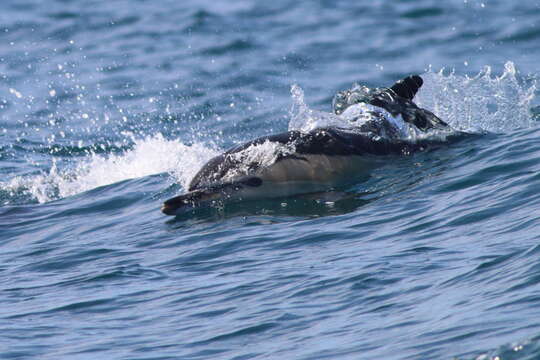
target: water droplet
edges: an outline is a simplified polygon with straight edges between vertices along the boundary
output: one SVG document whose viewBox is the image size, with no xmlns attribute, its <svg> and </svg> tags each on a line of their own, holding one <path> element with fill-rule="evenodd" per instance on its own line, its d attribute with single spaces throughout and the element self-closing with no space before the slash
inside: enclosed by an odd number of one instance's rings
<svg viewBox="0 0 540 360">
<path fill-rule="evenodd" d="M 18 98 L 22 98 L 22 94 L 18 91 L 16 89 L 10 88 L 9 91 L 10 93 L 15 95 Z"/>
</svg>

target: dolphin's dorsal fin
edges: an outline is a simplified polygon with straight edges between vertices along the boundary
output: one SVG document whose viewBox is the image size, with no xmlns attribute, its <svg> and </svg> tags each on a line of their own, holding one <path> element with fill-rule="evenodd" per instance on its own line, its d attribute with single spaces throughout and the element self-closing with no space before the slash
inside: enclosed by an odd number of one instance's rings
<svg viewBox="0 0 540 360">
<path fill-rule="evenodd" d="M 417 75 L 412 75 L 398 81 L 390 88 L 395 94 L 408 100 L 412 100 L 423 83 L 423 79 Z"/>
</svg>

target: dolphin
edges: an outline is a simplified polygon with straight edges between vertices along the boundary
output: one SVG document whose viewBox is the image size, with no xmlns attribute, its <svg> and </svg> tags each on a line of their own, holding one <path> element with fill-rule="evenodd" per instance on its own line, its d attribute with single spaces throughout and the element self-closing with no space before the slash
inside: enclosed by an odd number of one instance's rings
<svg viewBox="0 0 540 360">
<path fill-rule="evenodd" d="M 208 161 L 191 180 L 187 192 L 165 201 L 161 209 L 166 215 L 176 215 L 187 210 L 209 205 L 216 201 L 282 197 L 299 194 L 326 191 L 336 186 L 353 183 L 383 162 L 386 155 L 405 155 L 443 144 L 443 140 L 420 137 L 413 141 L 403 137 L 403 128 L 411 129 L 420 134 L 432 131 L 451 131 L 450 126 L 429 111 L 418 107 L 412 100 L 423 83 L 421 76 L 411 75 L 397 82 L 389 88 L 370 88 L 358 85 L 349 90 L 339 92 L 333 99 L 333 114 L 343 116 L 357 104 L 363 105 L 362 111 L 349 115 L 352 126 L 346 128 L 333 126 L 316 128 L 308 132 L 292 131 L 261 137 L 230 149 Z"/>
</svg>

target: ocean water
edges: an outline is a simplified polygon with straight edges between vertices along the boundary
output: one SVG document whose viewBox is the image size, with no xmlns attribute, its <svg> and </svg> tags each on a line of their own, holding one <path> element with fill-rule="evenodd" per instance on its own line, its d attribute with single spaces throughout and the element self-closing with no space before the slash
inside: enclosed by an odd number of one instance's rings
<svg viewBox="0 0 540 360">
<path fill-rule="evenodd" d="M 540 1 L 461 0 L 343 1 L 206 1 L 9 0 L 0 2 L 0 359 L 540 359 L 540 111 L 537 86 L 540 51 Z M 475 134 L 460 142 L 419 154 L 390 157 L 364 181 L 338 192 L 309 196 L 226 204 L 167 218 L 158 210 L 164 200 L 182 192 L 204 162 L 227 148 L 262 135 L 322 124 L 334 94 L 357 83 L 384 87 L 411 73 L 421 74 L 426 81 L 415 100 L 458 129 Z"/>
</svg>

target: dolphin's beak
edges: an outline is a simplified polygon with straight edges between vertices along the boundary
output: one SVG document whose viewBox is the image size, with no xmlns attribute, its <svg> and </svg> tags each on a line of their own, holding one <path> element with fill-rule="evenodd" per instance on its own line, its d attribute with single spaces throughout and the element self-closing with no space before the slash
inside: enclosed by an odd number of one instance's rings
<svg viewBox="0 0 540 360">
<path fill-rule="evenodd" d="M 169 215 L 176 215 L 177 209 L 179 209 L 169 204 L 165 203 L 164 203 L 161 208 L 161 210 L 164 214 Z"/>
<path fill-rule="evenodd" d="M 161 209 L 162 212 L 167 215 L 176 215 L 181 211 L 194 208 L 211 201 L 219 199 L 221 194 L 212 191 L 206 190 L 196 190 L 191 192 L 174 197 L 165 201 L 162 206 Z"/>
<path fill-rule="evenodd" d="M 194 206 L 196 201 L 196 196 L 192 193 L 188 193 L 186 194 L 182 194 L 167 200 L 162 204 L 161 210 L 164 214 L 169 215 L 176 215 L 181 209 L 185 209 Z"/>
</svg>

